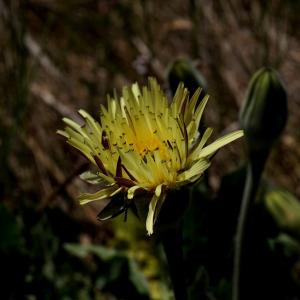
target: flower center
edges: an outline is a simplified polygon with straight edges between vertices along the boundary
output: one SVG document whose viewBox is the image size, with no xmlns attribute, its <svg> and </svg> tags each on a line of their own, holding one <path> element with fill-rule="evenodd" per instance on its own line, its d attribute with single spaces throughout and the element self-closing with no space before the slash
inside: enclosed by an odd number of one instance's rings
<svg viewBox="0 0 300 300">
<path fill-rule="evenodd" d="M 152 134 L 147 136 L 141 137 L 136 139 L 133 146 L 134 146 L 135 150 L 142 156 L 143 156 L 150 151 L 151 152 L 157 150 L 158 150 L 162 153 L 160 154 L 166 156 L 166 152 L 165 148 L 160 140 L 155 134 Z"/>
</svg>

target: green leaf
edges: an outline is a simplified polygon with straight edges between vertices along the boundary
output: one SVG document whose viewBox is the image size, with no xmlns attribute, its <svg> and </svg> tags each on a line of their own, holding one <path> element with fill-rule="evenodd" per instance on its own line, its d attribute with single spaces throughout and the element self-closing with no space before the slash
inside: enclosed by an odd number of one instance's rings
<svg viewBox="0 0 300 300">
<path fill-rule="evenodd" d="M 120 299 L 120 295 L 122 295 L 122 299 L 130 299 L 134 298 L 143 299 L 148 299 L 149 289 L 147 282 L 145 278 L 139 269 L 136 261 L 121 251 L 97 245 L 85 244 L 73 244 L 69 243 L 64 245 L 65 250 L 71 254 L 81 259 L 83 259 L 92 254 L 100 259 L 100 260 L 106 264 L 101 265 L 101 276 L 105 274 L 106 284 L 106 288 L 113 290 L 115 295 Z M 126 285 L 126 289 L 123 290 L 119 287 Z M 125 294 L 127 293 L 131 294 L 130 298 Z"/>
</svg>

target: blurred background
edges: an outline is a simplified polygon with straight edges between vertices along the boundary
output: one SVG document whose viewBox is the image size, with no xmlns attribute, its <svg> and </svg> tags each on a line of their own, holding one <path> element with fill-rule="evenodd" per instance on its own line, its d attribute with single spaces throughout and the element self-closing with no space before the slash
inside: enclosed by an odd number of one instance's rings
<svg viewBox="0 0 300 300">
<path fill-rule="evenodd" d="M 75 198 L 82 191 L 91 189 L 77 176 L 88 168 L 87 161 L 79 155 L 56 134 L 56 130 L 63 128 L 62 116 L 80 120 L 77 112 L 81 107 L 97 117 L 100 103 L 105 103 L 106 95 L 136 81 L 145 84 L 148 76 L 155 76 L 169 95 L 168 70 L 177 58 L 188 59 L 206 80 L 206 90 L 211 97 L 204 115 L 206 124 L 215 128 L 214 138 L 238 127 L 238 114 L 250 77 L 261 66 L 272 66 L 280 72 L 288 94 L 289 119 L 285 131 L 271 153 L 264 173 L 271 185 L 283 187 L 300 199 L 300 31 L 300 1 L 192 0 L 188 1 L 104 0 L 16 0 L 6 1 L 0 0 L 0 220 L 1 273 L 7 280 L 1 283 L 1 293 L 5 299 L 172 299 L 162 251 L 154 239 L 148 239 L 143 225 L 130 215 L 125 224 L 123 216 L 107 222 L 97 222 L 97 215 L 105 202 L 80 207 Z M 219 188 L 222 176 L 243 164 L 245 158 L 243 142 L 239 141 L 221 150 L 214 159 L 209 178 L 209 185 L 214 195 Z M 213 291 L 200 262 L 197 273 L 201 279 L 203 299 L 227 299 L 224 290 L 228 291 L 228 286 L 219 277 Z M 300 264 L 298 259 L 296 277 L 300 277 Z"/>
</svg>

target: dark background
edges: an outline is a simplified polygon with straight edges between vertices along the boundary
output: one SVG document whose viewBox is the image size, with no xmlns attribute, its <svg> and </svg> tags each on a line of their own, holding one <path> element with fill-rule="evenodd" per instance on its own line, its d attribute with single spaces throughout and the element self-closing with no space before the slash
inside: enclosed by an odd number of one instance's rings
<svg viewBox="0 0 300 300">
<path fill-rule="evenodd" d="M 115 292 L 118 288 L 121 294 L 143 293 L 136 290 L 144 284 L 127 278 L 132 271 L 138 279 L 148 281 L 153 299 L 166 299 L 168 291 L 165 275 L 160 269 L 156 251 L 146 237 L 143 226 L 130 221 L 124 225 L 122 218 L 114 222 L 99 223 L 95 218 L 103 204 L 99 203 L 82 207 L 74 200 L 80 191 L 90 188 L 76 176 L 87 168 L 86 162 L 54 132 L 64 126 L 61 120 L 64 116 L 79 120 L 76 111 L 82 108 L 97 116 L 100 103 L 105 103 L 106 95 L 136 81 L 145 84 L 148 76 L 155 76 L 167 91 L 168 87 L 166 76 L 169 65 L 178 57 L 189 58 L 206 79 L 208 92 L 211 96 L 205 115 L 206 124 L 215 128 L 215 138 L 224 131 L 238 128 L 238 113 L 251 75 L 262 66 L 272 66 L 280 72 L 288 93 L 289 120 L 281 139 L 276 145 L 268 162 L 265 174 L 274 185 L 280 185 L 300 197 L 300 96 L 300 31 L 300 1 L 237 1 L 207 0 L 174 1 L 42 0 L 20 1 L 0 1 L 0 216 L 1 248 L 8 299 L 124 299 Z M 239 141 L 223 149 L 214 159 L 209 179 L 214 192 L 218 189 L 222 175 L 241 164 L 244 158 L 243 143 Z M 67 247 L 66 243 L 81 245 L 103 245 L 97 255 L 90 249 L 86 250 L 89 254 L 84 255 L 77 248 Z M 129 257 L 137 261 L 143 275 L 134 273 Z M 108 249 L 118 251 L 107 260 L 104 252 Z M 116 279 L 119 273 L 130 282 L 124 285 Z"/>
</svg>

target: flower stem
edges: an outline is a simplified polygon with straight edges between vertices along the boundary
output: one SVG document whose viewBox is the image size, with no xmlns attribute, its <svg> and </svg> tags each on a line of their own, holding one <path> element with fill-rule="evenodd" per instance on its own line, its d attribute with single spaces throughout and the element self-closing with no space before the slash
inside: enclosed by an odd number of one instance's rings
<svg viewBox="0 0 300 300">
<path fill-rule="evenodd" d="M 167 229 L 162 235 L 162 242 L 168 263 L 170 276 L 172 284 L 175 297 L 175 300 L 187 300 L 187 290 L 185 276 L 184 264 L 182 246 L 182 227 L 181 223 Z"/>
<path fill-rule="evenodd" d="M 237 300 L 241 299 L 241 287 L 243 284 L 242 278 L 243 256 L 243 251 L 244 245 L 246 238 L 246 229 L 248 220 L 249 212 L 251 206 L 254 202 L 255 197 L 259 184 L 262 172 L 269 152 L 268 151 L 255 155 L 250 153 L 249 163 L 248 161 L 246 180 L 242 200 L 237 226 L 237 230 L 235 244 L 235 251 L 233 271 L 233 300 Z"/>
</svg>

